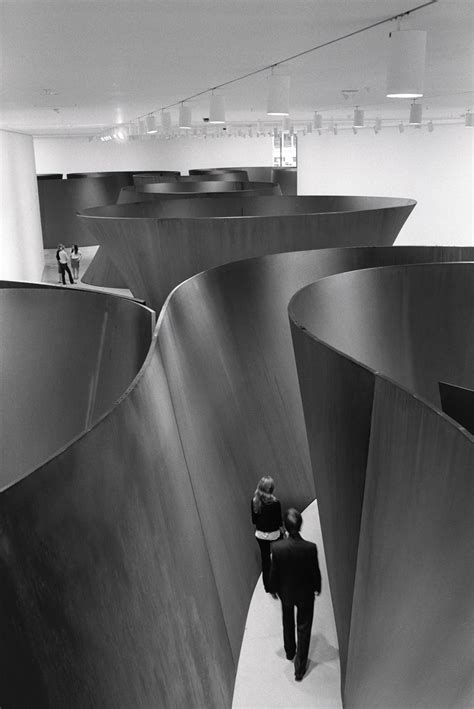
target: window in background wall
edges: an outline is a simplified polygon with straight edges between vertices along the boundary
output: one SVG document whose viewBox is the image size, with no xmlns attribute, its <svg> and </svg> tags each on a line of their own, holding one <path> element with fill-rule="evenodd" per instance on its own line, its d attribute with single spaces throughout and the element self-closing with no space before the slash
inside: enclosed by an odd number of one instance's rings
<svg viewBox="0 0 474 709">
<path fill-rule="evenodd" d="M 273 167 L 297 167 L 297 135 L 295 134 L 291 135 L 287 130 L 280 135 L 273 138 Z"/>
</svg>

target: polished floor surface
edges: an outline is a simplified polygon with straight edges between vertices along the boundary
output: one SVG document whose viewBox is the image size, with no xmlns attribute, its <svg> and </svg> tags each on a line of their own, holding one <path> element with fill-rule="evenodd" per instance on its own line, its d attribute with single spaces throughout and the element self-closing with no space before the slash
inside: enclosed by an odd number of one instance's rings
<svg viewBox="0 0 474 709">
<path fill-rule="evenodd" d="M 307 673 L 301 682 L 295 682 L 293 663 L 286 660 L 283 645 L 280 602 L 264 592 L 261 576 L 256 586 L 248 614 L 237 674 L 232 709 L 268 709 L 279 708 L 296 709 L 307 707 L 318 709 L 342 708 L 340 693 L 340 671 L 336 632 L 325 561 L 317 502 L 315 500 L 304 512 L 302 533 L 303 537 L 317 544 L 322 577 L 322 593 L 316 599 Z"/>
</svg>

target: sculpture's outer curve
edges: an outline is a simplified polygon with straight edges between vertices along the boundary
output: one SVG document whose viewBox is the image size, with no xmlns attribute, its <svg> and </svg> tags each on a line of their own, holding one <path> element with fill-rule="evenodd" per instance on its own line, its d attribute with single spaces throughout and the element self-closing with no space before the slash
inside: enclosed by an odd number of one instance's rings
<svg viewBox="0 0 474 709">
<path fill-rule="evenodd" d="M 231 198 L 242 198 L 242 196 L 261 196 L 282 194 L 279 185 L 269 183 L 229 182 L 221 182 L 216 181 L 185 184 L 184 189 L 178 183 L 154 183 L 123 187 L 116 202 L 120 205 L 148 201 L 157 202 L 169 200 L 187 200 L 195 198 L 201 199 L 206 196 L 214 200 L 226 197 L 228 203 Z M 128 288 L 125 278 L 103 249 L 99 248 L 81 280 L 85 283 L 92 285 L 111 288 Z M 188 211 L 190 216 L 196 211 L 186 202 L 182 202 L 178 207 L 176 214 L 183 217 L 187 216 Z M 211 207 L 209 211 L 211 216 L 213 211 Z"/>
<path fill-rule="evenodd" d="M 473 438 L 458 424 L 440 413 L 438 382 L 440 378 L 471 386 L 474 380 L 473 264 L 425 264 L 341 274 L 322 280 L 304 289 L 292 299 L 289 309 L 315 483 L 318 498 L 340 648 L 344 706 L 368 709 L 378 707 L 464 707 L 470 704 L 469 681 L 471 677 L 468 622 L 471 612 L 473 567 L 469 549 L 472 536 L 472 471 L 474 467 Z"/>
<path fill-rule="evenodd" d="M 474 249 L 401 247 L 340 249 L 280 254 L 227 265 L 194 277 L 175 290 L 162 313 L 148 357 L 128 391 L 96 425 L 36 471 L 0 494 L 2 584 L 0 588 L 1 662 L 0 704 L 5 708 L 33 704 L 38 707 L 129 706 L 230 706 L 233 682 L 248 605 L 260 567 L 249 515 L 249 500 L 258 477 L 270 471 L 275 477 L 283 505 L 304 506 L 315 498 L 287 316 L 287 304 L 293 292 L 319 278 L 342 270 L 415 261 L 468 259 Z"/>
<path fill-rule="evenodd" d="M 84 175 L 81 179 L 38 179 L 38 187 L 44 248 L 57 248 L 58 243 L 65 242 L 69 245 L 76 244 L 83 246 L 96 245 L 90 238 L 89 233 L 75 217 L 77 210 L 104 204 L 115 203 L 122 187 L 131 184 L 132 178 L 130 173 L 113 173 L 100 177 L 92 177 Z"/>
<path fill-rule="evenodd" d="M 298 249 L 364 245 L 391 245 L 415 204 L 414 200 L 404 199 L 364 197 L 244 197 L 232 200 L 204 198 L 199 200 L 181 201 L 178 205 L 169 202 L 117 205 L 84 211 L 78 218 L 88 226 L 94 240 L 104 246 L 107 254 L 114 262 L 133 294 L 158 311 L 173 288 L 186 279 L 201 271 L 243 258 Z"/>
</svg>

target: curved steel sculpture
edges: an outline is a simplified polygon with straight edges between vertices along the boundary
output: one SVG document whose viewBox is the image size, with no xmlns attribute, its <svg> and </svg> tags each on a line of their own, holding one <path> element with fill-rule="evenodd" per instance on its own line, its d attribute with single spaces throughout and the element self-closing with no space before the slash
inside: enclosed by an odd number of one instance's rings
<svg viewBox="0 0 474 709">
<path fill-rule="evenodd" d="M 320 277 L 357 268 L 436 260 L 473 259 L 474 248 L 399 247 L 338 249 L 280 254 L 227 265 L 193 277 L 173 292 L 160 316 L 148 357 L 127 391 L 95 425 L 35 471 L 0 493 L 0 510 L 2 583 L 0 587 L 1 664 L 5 679 L 0 685 L 0 704 L 6 708 L 33 704 L 38 707 L 194 706 L 229 707 L 247 609 L 259 569 L 248 511 L 249 497 L 257 479 L 270 470 L 275 477 L 283 504 L 304 506 L 315 498 L 286 306 L 293 293 Z"/>
<path fill-rule="evenodd" d="M 9 376 L 2 375 L 1 429 L 2 435 L 2 464 L 0 474 L 0 488 L 10 484 L 37 467 L 82 432 L 96 423 L 126 390 L 142 366 L 150 346 L 155 318 L 154 312 L 136 302 L 113 295 L 38 285 L 27 286 L 0 282 L 0 317 L 3 336 L 0 345 L 0 358 Z"/>
<path fill-rule="evenodd" d="M 174 182 L 180 179 L 181 175 L 180 171 L 160 171 L 156 172 L 149 172 L 133 173 L 133 183 L 136 187 L 144 184 L 166 182 Z"/>
<path fill-rule="evenodd" d="M 269 183 L 231 182 L 205 182 L 201 181 L 182 185 L 178 183 L 144 183 L 138 186 L 127 186 L 122 188 L 116 204 L 134 204 L 146 201 L 153 201 L 178 200 L 209 197 L 216 200 L 223 196 L 229 198 L 246 196 L 261 196 L 282 194 L 279 185 Z M 127 282 L 121 272 L 100 246 L 91 263 L 81 279 L 84 283 L 101 287 L 116 288 L 128 288 Z M 185 201 L 178 208 L 177 215 L 186 216 L 187 212 L 194 214 L 197 210 L 188 207 Z M 210 217 L 214 213 L 211 206 L 208 210 Z M 213 205 L 212 201 L 208 201 L 207 205 Z"/>
<path fill-rule="evenodd" d="M 38 187 L 44 248 L 57 248 L 58 243 L 66 242 L 67 245 L 77 244 L 81 246 L 97 245 L 91 240 L 89 233 L 76 218 L 76 212 L 81 209 L 104 204 L 115 203 L 122 187 L 131 184 L 131 173 L 112 173 L 104 176 L 77 175 L 78 179 L 38 179 Z"/>
<path fill-rule="evenodd" d="M 310 285 L 292 299 L 289 309 L 313 471 L 320 512 L 340 649 L 344 706 L 367 709 L 379 707 L 468 707 L 471 670 L 466 664 L 472 645 L 468 619 L 472 616 L 473 574 L 471 553 L 474 454 L 473 437 L 456 422 L 441 413 L 438 386 L 440 378 L 471 388 L 474 382 L 474 346 L 473 333 L 474 267 L 468 263 L 415 265 L 339 274 Z"/>
<path fill-rule="evenodd" d="M 287 251 L 355 245 L 391 245 L 414 206 L 416 201 L 407 199 L 367 197 L 280 197 L 244 197 L 227 200 L 207 198 L 185 201 L 118 205 L 86 210 L 77 216 L 91 232 L 91 238 L 105 248 L 106 254 L 114 262 L 132 293 L 158 311 L 173 288 L 186 279 L 203 270 L 248 257 Z"/>
</svg>

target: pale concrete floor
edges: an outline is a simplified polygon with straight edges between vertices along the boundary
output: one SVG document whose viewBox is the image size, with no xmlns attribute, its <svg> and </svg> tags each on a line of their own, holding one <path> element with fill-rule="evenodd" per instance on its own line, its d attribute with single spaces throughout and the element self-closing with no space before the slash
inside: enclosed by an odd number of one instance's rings
<svg viewBox="0 0 474 709">
<path fill-rule="evenodd" d="M 82 282 L 82 277 L 86 271 L 96 253 L 98 246 L 81 246 L 80 250 L 82 254 L 82 258 L 80 263 L 79 280 L 74 286 L 70 286 L 67 274 L 66 275 L 66 287 L 77 287 L 81 289 L 85 289 L 99 291 L 103 291 L 127 297 L 133 297 L 129 289 L 123 289 L 103 288 L 87 284 Z M 42 276 L 42 282 L 58 285 L 60 280 L 57 268 L 56 253 L 56 249 L 44 249 L 44 256 L 45 264 Z M 66 250 L 69 254 L 70 249 L 67 246 Z"/>
<path fill-rule="evenodd" d="M 303 513 L 302 537 L 317 543 L 319 560 L 322 576 L 322 593 L 315 601 L 314 617 L 309 657 L 309 668 L 301 682 L 294 682 L 294 664 L 286 659 L 283 644 L 280 602 L 264 592 L 261 576 L 256 586 L 248 613 L 238 667 L 232 709 L 297 709 L 309 707 L 316 709 L 329 709 L 342 708 L 340 692 L 340 672 L 338 646 L 320 525 L 318 506 L 316 500 Z"/>
</svg>

